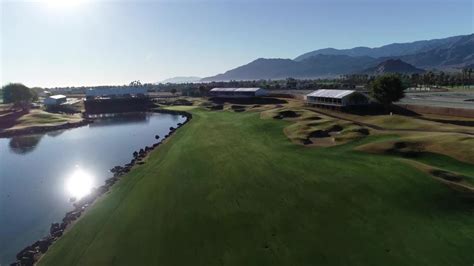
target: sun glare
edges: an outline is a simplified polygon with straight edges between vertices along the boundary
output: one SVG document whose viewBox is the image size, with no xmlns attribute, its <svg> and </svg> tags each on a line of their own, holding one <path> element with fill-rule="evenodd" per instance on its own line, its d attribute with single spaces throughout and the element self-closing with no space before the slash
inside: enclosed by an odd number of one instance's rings
<svg viewBox="0 0 474 266">
<path fill-rule="evenodd" d="M 69 196 L 76 199 L 80 199 L 90 193 L 93 187 L 93 178 L 90 174 L 80 169 L 76 169 L 72 174 L 66 181 L 66 189 Z"/>
</svg>

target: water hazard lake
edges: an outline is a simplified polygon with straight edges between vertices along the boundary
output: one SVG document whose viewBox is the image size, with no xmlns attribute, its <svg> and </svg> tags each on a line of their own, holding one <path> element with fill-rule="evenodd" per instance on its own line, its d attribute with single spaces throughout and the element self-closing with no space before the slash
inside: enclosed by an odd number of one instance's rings
<svg viewBox="0 0 474 266">
<path fill-rule="evenodd" d="M 93 124 L 77 128 L 50 132 L 45 134 L 27 135 L 9 138 L 0 138 L 0 265 L 7 265 L 15 260 L 15 255 L 23 248 L 48 234 L 51 223 L 61 221 L 65 213 L 73 209 L 71 200 L 78 199 L 87 194 L 92 188 L 102 185 L 106 179 L 113 175 L 108 171 L 114 166 L 127 164 L 132 159 L 134 151 L 156 142 L 155 135 L 162 137 L 169 132 L 169 128 L 185 121 L 185 117 L 179 115 L 148 113 L 130 113 L 96 118 Z"/>
</svg>

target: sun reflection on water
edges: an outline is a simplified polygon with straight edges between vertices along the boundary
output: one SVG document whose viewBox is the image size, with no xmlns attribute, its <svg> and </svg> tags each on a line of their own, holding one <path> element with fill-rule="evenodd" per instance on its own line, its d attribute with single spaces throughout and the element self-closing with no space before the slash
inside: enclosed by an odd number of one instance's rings
<svg viewBox="0 0 474 266">
<path fill-rule="evenodd" d="M 90 193 L 94 185 L 94 180 L 93 176 L 78 167 L 74 171 L 66 180 L 66 190 L 69 196 L 73 199 L 78 200 L 82 198 Z"/>
</svg>

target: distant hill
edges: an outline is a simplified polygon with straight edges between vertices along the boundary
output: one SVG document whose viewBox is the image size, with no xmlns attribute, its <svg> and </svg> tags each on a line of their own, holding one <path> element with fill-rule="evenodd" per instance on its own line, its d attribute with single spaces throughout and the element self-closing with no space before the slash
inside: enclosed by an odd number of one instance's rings
<svg viewBox="0 0 474 266">
<path fill-rule="evenodd" d="M 300 63 L 303 68 L 300 75 L 295 77 L 305 77 L 309 78 L 326 77 L 331 77 L 338 76 L 342 74 L 347 74 L 359 72 L 361 69 L 365 69 L 378 63 L 380 61 L 371 57 L 365 56 L 360 56 L 356 57 L 344 55 L 317 55 L 306 59 L 302 61 L 294 61 Z"/>
<path fill-rule="evenodd" d="M 269 79 L 284 79 L 289 77 L 300 78 L 334 77 L 343 74 L 357 72 L 370 66 L 377 62 L 376 59 L 368 57 L 353 57 L 342 55 L 317 55 L 302 61 L 297 61 L 289 59 L 268 59 L 260 58 L 250 63 L 236 68 L 215 76 L 201 79 L 204 81 L 217 81 L 240 80 Z"/>
<path fill-rule="evenodd" d="M 466 36 L 454 36 L 448 38 L 428 40 L 418 41 L 407 43 L 394 43 L 375 48 L 363 47 L 357 47 L 349 49 L 339 49 L 329 48 L 321 49 L 303 54 L 295 58 L 296 61 L 301 61 L 313 56 L 320 54 L 329 55 L 337 55 L 360 56 L 367 56 L 376 58 L 383 57 L 392 57 L 408 55 L 425 52 L 437 48 L 450 45 L 456 42 Z"/>
<path fill-rule="evenodd" d="M 240 80 L 267 79 L 275 79 L 288 76 L 286 75 L 293 75 L 298 67 L 298 62 L 288 59 L 268 59 L 260 58 L 247 64 L 228 71 L 222 74 L 219 74 L 215 76 L 202 79 L 202 81 L 217 81 Z"/>
<path fill-rule="evenodd" d="M 403 73 L 422 73 L 423 69 L 430 70 L 434 69 L 447 71 L 458 70 L 463 67 L 474 64 L 474 34 L 457 36 L 447 38 L 406 43 L 395 43 L 376 48 L 360 47 L 340 50 L 331 48 L 322 49 L 301 55 L 294 59 L 270 59 L 260 58 L 245 65 L 229 70 L 224 73 L 202 79 L 202 81 L 254 80 L 263 79 L 284 79 L 289 77 L 298 78 L 330 78 L 345 74 L 360 73 Z"/>
<path fill-rule="evenodd" d="M 432 68 L 441 69 L 458 68 L 473 64 L 474 64 L 474 34 L 463 36 L 455 42 L 443 45 L 431 50 L 415 54 L 396 57 L 415 66 L 427 69 Z"/>
<path fill-rule="evenodd" d="M 425 72 L 425 70 L 417 68 L 412 65 L 405 62 L 399 59 L 389 59 L 387 60 L 382 62 L 377 65 L 377 66 L 366 69 L 361 73 L 372 75 L 380 75 L 390 73 L 412 74 Z"/>
<path fill-rule="evenodd" d="M 160 82 L 161 83 L 188 83 L 197 82 L 201 80 L 201 78 L 200 77 L 190 76 L 178 76 L 180 77 L 175 77 L 166 79 Z"/>
</svg>

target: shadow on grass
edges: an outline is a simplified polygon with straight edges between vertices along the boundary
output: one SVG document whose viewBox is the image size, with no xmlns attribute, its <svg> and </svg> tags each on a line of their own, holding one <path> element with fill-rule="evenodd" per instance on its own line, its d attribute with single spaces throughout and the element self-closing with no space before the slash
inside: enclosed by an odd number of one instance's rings
<svg viewBox="0 0 474 266">
<path fill-rule="evenodd" d="M 381 105 L 377 103 L 371 103 L 371 104 L 359 106 L 349 106 L 342 109 L 343 112 L 361 116 L 387 115 L 391 113 L 401 115 L 407 116 L 416 117 L 420 116 L 420 114 L 400 106 L 395 105 L 391 105 L 388 109 Z"/>
<path fill-rule="evenodd" d="M 16 110 L 12 111 L 8 114 L 4 115 L 5 116 L 0 117 L 0 130 L 7 129 L 13 127 L 21 117 L 29 113 L 29 111 L 27 110 L 14 111 Z"/>
</svg>

